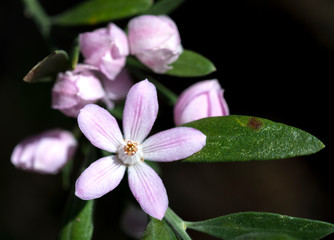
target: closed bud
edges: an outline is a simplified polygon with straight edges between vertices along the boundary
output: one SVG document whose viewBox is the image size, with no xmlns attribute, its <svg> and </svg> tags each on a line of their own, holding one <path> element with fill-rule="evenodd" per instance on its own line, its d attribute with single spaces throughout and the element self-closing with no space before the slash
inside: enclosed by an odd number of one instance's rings
<svg viewBox="0 0 334 240">
<path fill-rule="evenodd" d="M 79 113 L 80 109 L 89 103 L 93 103 L 100 99 L 104 97 L 104 91 L 101 83 L 97 76 L 97 69 L 94 67 L 88 65 L 78 64 L 74 71 L 67 71 L 64 73 L 59 73 L 56 80 L 55 84 L 52 90 L 52 108 L 57 109 L 61 111 L 66 115 L 72 117 L 76 117 Z"/>
<path fill-rule="evenodd" d="M 219 84 L 218 80 L 214 79 L 212 80 L 207 80 L 199 82 L 191 86 L 182 92 L 177 101 L 174 108 L 174 121 L 176 125 L 181 125 L 185 123 L 208 117 L 219 116 L 224 116 L 229 115 L 229 110 L 226 102 L 223 96 L 224 91 Z"/>
<path fill-rule="evenodd" d="M 29 137 L 20 142 L 14 149 L 11 158 L 11 162 L 18 168 L 28 171 L 41 173 L 48 174 L 56 174 L 72 157 L 75 151 L 77 145 L 77 141 L 70 132 L 63 130 L 57 129 L 49 130 L 34 136 Z"/>
<path fill-rule="evenodd" d="M 129 53 L 129 49 L 127 37 L 124 31 L 114 24 L 110 23 L 106 28 L 101 28 L 94 31 L 90 32 L 83 33 L 79 35 L 79 44 L 80 50 L 84 58 L 84 62 L 92 65 L 98 68 L 108 79 L 113 80 L 119 73 L 125 65 L 126 58 Z"/>
<path fill-rule="evenodd" d="M 177 60 L 183 50 L 178 30 L 174 21 L 167 16 L 141 15 L 143 16 L 136 17 L 131 20 L 128 25 L 128 33 L 130 49 L 131 54 L 136 56 L 141 62 L 156 73 L 163 73 L 172 68 L 172 67 L 168 65 Z"/>
</svg>

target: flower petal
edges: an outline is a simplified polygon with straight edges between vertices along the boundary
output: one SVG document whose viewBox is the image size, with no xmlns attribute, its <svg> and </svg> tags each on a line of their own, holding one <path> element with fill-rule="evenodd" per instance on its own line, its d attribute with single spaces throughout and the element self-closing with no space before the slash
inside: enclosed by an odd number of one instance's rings
<svg viewBox="0 0 334 240">
<path fill-rule="evenodd" d="M 76 85 L 75 86 L 74 76 L 71 72 L 67 71 L 66 73 L 60 73 L 57 75 L 57 79 L 52 89 L 52 108 L 57 109 L 69 108 L 75 106 L 80 100 L 77 94 L 78 93 L 78 89 Z"/>
<path fill-rule="evenodd" d="M 94 65 L 98 65 L 99 62 L 101 58 L 106 52 L 110 50 L 112 44 L 112 40 L 110 37 L 106 28 L 101 28 L 92 32 L 88 32 L 79 34 L 79 42 L 80 50 L 85 59 L 85 62 Z"/>
<path fill-rule="evenodd" d="M 34 161 L 33 164 L 32 169 L 37 172 L 49 174 L 54 174 L 58 173 L 61 168 L 71 159 L 74 154 L 77 144 L 76 140 L 70 132 L 63 130 L 58 129 L 54 129 L 43 133 L 44 134 L 39 136 L 41 137 L 36 145 Z"/>
<path fill-rule="evenodd" d="M 105 54 L 101 59 L 98 66 L 103 74 L 111 81 L 115 79 L 125 65 L 126 59 L 126 57 L 123 57 L 115 59 L 112 56 L 110 52 L 109 52 Z"/>
<path fill-rule="evenodd" d="M 104 97 L 104 91 L 102 85 L 100 81 L 97 77 L 92 74 L 88 75 L 87 73 L 86 75 L 82 74 L 81 76 L 80 74 L 76 82 L 76 85 L 81 98 L 84 100 L 89 101 L 95 101 Z"/>
<path fill-rule="evenodd" d="M 79 127 L 83 133 L 89 140 L 93 145 L 101 149 L 111 152 L 115 152 L 123 140 L 122 135 L 117 122 L 115 118 L 106 110 L 94 104 L 89 104 L 82 108 L 78 116 L 78 121 Z"/>
<path fill-rule="evenodd" d="M 142 162 L 128 167 L 128 179 L 130 188 L 134 196 L 144 211 L 151 216 L 160 220 L 164 217 L 166 211 L 168 206 L 168 199 L 166 191 L 162 181 L 155 171 L 145 163 Z"/>
<path fill-rule="evenodd" d="M 75 189 L 75 195 L 80 198 L 84 200 L 88 200 L 98 198 L 104 195 L 112 190 L 118 186 L 124 175 L 126 167 L 124 164 L 122 164 L 116 156 L 109 156 L 100 159 L 91 164 L 79 177 L 76 182 Z"/>
<path fill-rule="evenodd" d="M 196 129 L 187 127 L 178 127 L 174 128 L 160 132 L 152 136 L 145 140 L 142 144 L 142 149 L 145 159 L 154 161 L 163 162 L 173 161 L 183 159 L 201 150 L 205 146 L 206 142 L 206 137 L 203 133 Z"/>
<path fill-rule="evenodd" d="M 134 83 L 132 79 L 129 71 L 125 68 L 122 69 L 122 70 L 113 81 L 111 81 L 107 78 L 103 78 L 101 79 L 105 90 L 105 94 L 107 99 L 114 100 L 119 100 L 124 99 L 129 91 L 129 90 Z"/>
<path fill-rule="evenodd" d="M 128 93 L 124 109 L 123 120 L 124 136 L 126 140 L 130 140 L 139 142 L 142 142 L 149 133 L 156 119 L 158 111 L 158 105 L 157 94 L 155 86 L 147 80 L 143 80 L 132 87 Z"/>
</svg>

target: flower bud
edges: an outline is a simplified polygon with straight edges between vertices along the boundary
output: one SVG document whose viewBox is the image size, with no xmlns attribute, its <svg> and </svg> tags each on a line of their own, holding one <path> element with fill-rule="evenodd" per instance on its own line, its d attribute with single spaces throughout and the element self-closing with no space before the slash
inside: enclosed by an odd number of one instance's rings
<svg viewBox="0 0 334 240">
<path fill-rule="evenodd" d="M 102 85 L 100 81 L 96 75 L 96 68 L 88 65 L 78 64 L 74 71 L 67 71 L 64 73 L 59 73 L 55 84 L 52 90 L 52 108 L 61 110 L 65 115 L 72 117 L 76 117 L 79 113 L 80 109 L 89 103 L 93 103 L 100 99 L 104 97 L 104 91 Z"/>
<path fill-rule="evenodd" d="M 129 53 L 129 49 L 127 37 L 124 31 L 114 24 L 110 23 L 106 28 L 101 28 L 91 32 L 83 33 L 79 35 L 79 44 L 80 50 L 85 59 L 84 62 L 91 65 L 95 66 L 104 74 L 111 80 L 115 79 L 115 78 L 124 66 L 125 64 L 126 58 Z"/>
<path fill-rule="evenodd" d="M 224 91 L 219 84 L 218 80 L 215 79 L 211 80 L 207 80 L 196 83 L 188 88 L 182 92 L 177 101 L 174 107 L 174 121 L 176 125 L 180 125 L 189 122 L 197 120 L 203 118 L 217 116 L 224 116 L 229 115 L 229 110 L 226 102 L 222 95 Z"/>
<path fill-rule="evenodd" d="M 37 135 L 33 136 L 27 138 L 22 141 L 15 147 L 11 156 L 11 162 L 18 168 L 29 171 L 47 174 L 56 174 L 67 162 L 73 155 L 75 151 L 77 145 L 77 141 L 70 132 L 63 130 L 57 129 L 53 129 L 41 133 Z"/>
<path fill-rule="evenodd" d="M 172 68 L 172 67 L 167 65 L 175 62 L 183 50 L 178 30 L 174 21 L 167 16 L 141 15 L 143 16 L 136 17 L 131 20 L 128 25 L 128 33 L 130 49 L 131 54 L 136 56 L 142 63 L 157 73 L 163 73 Z"/>
<path fill-rule="evenodd" d="M 125 210 L 122 215 L 121 217 L 120 224 L 122 229 L 126 235 L 134 239 L 141 239 L 141 237 L 145 231 L 146 227 L 147 229 L 148 221 L 149 219 L 147 214 L 141 209 L 135 205 L 133 204 L 128 204 L 125 208 Z"/>
</svg>

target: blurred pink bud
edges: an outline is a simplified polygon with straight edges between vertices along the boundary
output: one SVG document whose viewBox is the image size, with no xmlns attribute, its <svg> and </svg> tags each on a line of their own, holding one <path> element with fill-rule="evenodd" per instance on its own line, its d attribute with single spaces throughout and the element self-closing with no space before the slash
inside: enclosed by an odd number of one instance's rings
<svg viewBox="0 0 334 240">
<path fill-rule="evenodd" d="M 129 42 L 131 54 L 136 56 L 142 63 L 157 73 L 163 73 L 172 68 L 172 67 L 168 65 L 176 61 L 183 50 L 178 30 L 176 25 L 173 20 L 166 16 L 142 15 L 134 18 L 129 22 L 128 31 Z"/>
<path fill-rule="evenodd" d="M 105 96 L 103 100 L 105 103 L 108 109 L 112 109 L 114 106 L 114 101 L 118 101 L 124 99 L 127 95 L 128 92 L 134 83 L 134 82 L 130 74 L 126 68 L 123 68 L 121 72 L 116 76 L 115 80 L 111 81 L 106 78 L 101 78 L 105 93 Z"/>
<path fill-rule="evenodd" d="M 22 141 L 15 147 L 11 156 L 11 162 L 18 168 L 29 171 L 47 174 L 55 174 L 66 164 L 69 159 L 71 159 L 75 151 L 77 145 L 77 141 L 70 132 L 63 130 L 57 129 L 53 129 L 41 133 L 37 135 L 33 136 L 27 138 Z"/>
<path fill-rule="evenodd" d="M 113 80 L 117 76 L 123 67 L 124 67 L 127 55 L 129 55 L 129 49 L 127 37 L 124 31 L 114 24 L 110 23 L 106 28 L 101 28 L 91 32 L 83 33 L 79 35 L 79 44 L 81 52 L 85 59 L 85 63 L 90 64 L 97 67 L 108 79 Z"/>
<path fill-rule="evenodd" d="M 104 97 L 104 91 L 102 85 L 100 81 L 96 76 L 97 72 L 95 67 L 87 65 L 78 64 L 74 71 L 67 71 L 64 73 L 59 73 L 55 84 L 52 90 L 52 108 L 61 110 L 65 115 L 72 117 L 76 117 L 79 113 L 80 109 L 89 103 L 93 103 L 100 99 Z"/>
<path fill-rule="evenodd" d="M 221 87 L 217 79 L 207 80 L 196 83 L 188 88 L 182 92 L 177 101 L 174 108 L 174 121 L 176 125 L 181 125 L 185 123 L 197 120 L 203 118 L 217 116 L 224 116 L 229 115 L 229 109 L 223 95 L 224 90 Z"/>
<path fill-rule="evenodd" d="M 147 227 L 149 219 L 148 216 L 142 209 L 138 207 L 133 204 L 130 204 L 126 206 L 125 210 L 122 215 L 120 223 L 121 225 L 122 230 L 124 231 L 126 235 L 134 239 L 141 239 L 141 237 L 145 231 Z"/>
</svg>

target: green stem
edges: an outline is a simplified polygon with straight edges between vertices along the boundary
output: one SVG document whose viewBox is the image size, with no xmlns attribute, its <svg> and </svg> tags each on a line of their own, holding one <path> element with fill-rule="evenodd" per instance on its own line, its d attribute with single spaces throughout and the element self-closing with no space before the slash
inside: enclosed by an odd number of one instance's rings
<svg viewBox="0 0 334 240">
<path fill-rule="evenodd" d="M 25 8 L 25 10 L 29 17 L 33 18 L 34 21 L 38 27 L 41 34 L 44 38 L 49 39 L 50 37 L 51 28 L 51 24 L 49 16 L 46 13 L 43 8 L 38 1 L 39 0 L 22 0 Z"/>
<path fill-rule="evenodd" d="M 156 86 L 157 90 L 161 93 L 168 99 L 169 103 L 169 104 L 173 106 L 176 102 L 178 98 L 178 96 L 177 95 L 162 84 L 156 80 L 151 77 L 148 77 L 150 82 L 151 82 Z"/>
<path fill-rule="evenodd" d="M 187 234 L 186 230 L 186 226 L 184 222 L 180 217 L 175 214 L 176 213 L 169 208 L 167 210 L 164 218 L 166 222 L 170 225 L 179 238 L 183 240 L 191 240 L 190 236 Z"/>
<path fill-rule="evenodd" d="M 127 57 L 127 63 L 126 61 L 127 66 L 129 66 L 135 69 L 136 70 L 132 73 L 137 77 L 142 80 L 147 78 L 147 79 L 155 85 L 157 89 L 168 101 L 169 105 L 173 105 L 177 102 L 178 96 L 158 81 L 153 78 L 150 74 L 150 70 L 136 59 L 136 58 L 129 56 L 131 57 Z"/>
<path fill-rule="evenodd" d="M 116 104 L 113 109 L 109 110 L 109 111 L 113 117 L 114 117 L 119 120 L 122 120 L 123 116 L 123 114 L 124 104 Z"/>
<path fill-rule="evenodd" d="M 71 69 L 74 70 L 79 61 L 80 50 L 79 43 L 79 39 L 80 38 L 76 37 L 72 45 L 71 51 L 70 53 Z"/>
<path fill-rule="evenodd" d="M 94 200 L 90 200 L 86 201 L 80 199 L 74 195 L 75 188 L 73 184 L 69 197 L 67 201 L 64 213 L 62 225 L 59 235 L 59 240 L 91 240 L 92 238 L 94 226 L 93 222 L 94 204 Z M 80 167 L 78 175 L 93 161 L 96 159 L 96 151 L 95 147 L 89 144 L 82 144 L 82 151 L 85 157 Z"/>
</svg>

